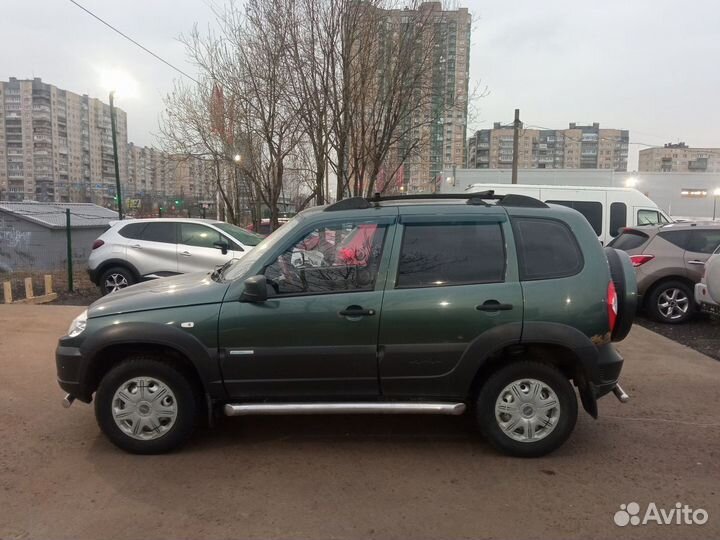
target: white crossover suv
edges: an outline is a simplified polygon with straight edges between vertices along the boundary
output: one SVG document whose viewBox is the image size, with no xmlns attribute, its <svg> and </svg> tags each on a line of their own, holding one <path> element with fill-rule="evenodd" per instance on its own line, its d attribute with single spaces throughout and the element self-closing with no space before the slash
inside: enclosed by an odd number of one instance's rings
<svg viewBox="0 0 720 540">
<path fill-rule="evenodd" d="M 128 286 L 140 281 L 184 273 L 207 271 L 234 258 L 240 258 L 260 242 L 263 237 L 245 229 L 220 221 L 197 219 L 164 218 L 160 219 L 133 219 L 111 222 L 111 227 L 94 242 L 88 264 L 88 270 L 91 280 L 106 294 Z"/>
</svg>

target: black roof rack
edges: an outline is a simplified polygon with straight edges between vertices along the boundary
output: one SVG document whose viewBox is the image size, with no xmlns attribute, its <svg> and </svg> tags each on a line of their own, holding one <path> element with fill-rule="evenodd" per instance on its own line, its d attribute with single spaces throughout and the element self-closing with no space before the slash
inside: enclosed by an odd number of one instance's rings
<svg viewBox="0 0 720 540">
<path fill-rule="evenodd" d="M 465 199 L 468 204 L 489 206 L 484 200 L 498 200 L 497 205 L 503 206 L 524 207 L 544 208 L 548 207 L 544 202 L 529 196 L 511 194 L 507 195 L 496 195 L 493 189 L 481 192 L 450 194 L 383 195 L 377 192 L 372 198 L 354 197 L 341 200 L 326 207 L 323 211 L 331 211 L 361 209 L 366 209 L 377 203 L 387 201 L 418 200 L 452 200 Z"/>
</svg>

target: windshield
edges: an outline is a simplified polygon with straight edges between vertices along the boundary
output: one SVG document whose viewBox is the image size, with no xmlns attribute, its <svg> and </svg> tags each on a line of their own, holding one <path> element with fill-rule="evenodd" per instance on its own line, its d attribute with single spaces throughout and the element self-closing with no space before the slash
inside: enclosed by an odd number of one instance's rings
<svg viewBox="0 0 720 540">
<path fill-rule="evenodd" d="M 264 238 L 263 236 L 252 232 L 243 228 L 224 222 L 217 222 L 212 224 L 224 232 L 228 234 L 246 246 L 257 246 Z"/>
<path fill-rule="evenodd" d="M 285 238 L 285 236 L 292 233 L 297 228 L 301 221 L 301 218 L 297 217 L 291 220 L 286 224 L 276 230 L 264 239 L 253 249 L 240 259 L 236 259 L 233 265 L 225 269 L 222 275 L 222 279 L 229 280 L 233 280 L 243 276 L 266 252 L 272 249 Z"/>
</svg>

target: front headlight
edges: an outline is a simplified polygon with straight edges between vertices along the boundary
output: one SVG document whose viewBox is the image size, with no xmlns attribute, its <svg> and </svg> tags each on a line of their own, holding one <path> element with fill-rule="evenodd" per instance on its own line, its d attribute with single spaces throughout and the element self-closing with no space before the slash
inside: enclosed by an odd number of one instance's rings
<svg viewBox="0 0 720 540">
<path fill-rule="evenodd" d="M 85 330 L 87 321 L 87 310 L 85 310 L 73 320 L 69 328 L 67 333 L 68 337 L 75 337 L 81 334 Z"/>
</svg>

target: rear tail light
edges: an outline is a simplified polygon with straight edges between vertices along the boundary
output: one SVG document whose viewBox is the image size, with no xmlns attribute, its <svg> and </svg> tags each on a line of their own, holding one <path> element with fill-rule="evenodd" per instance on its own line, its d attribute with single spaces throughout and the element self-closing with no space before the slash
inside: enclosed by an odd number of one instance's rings
<svg viewBox="0 0 720 540">
<path fill-rule="evenodd" d="M 100 239 L 96 239 L 98 240 L 95 240 L 92 246 L 92 250 L 94 250 L 104 245 L 104 241 Z"/>
<path fill-rule="evenodd" d="M 632 255 L 630 257 L 633 267 L 639 267 L 653 259 L 654 259 L 654 255 Z"/>
<path fill-rule="evenodd" d="M 610 332 L 612 332 L 616 323 L 618 312 L 618 302 L 617 293 L 613 281 L 610 281 L 608 285 L 607 292 L 607 302 L 608 320 Z"/>
</svg>

